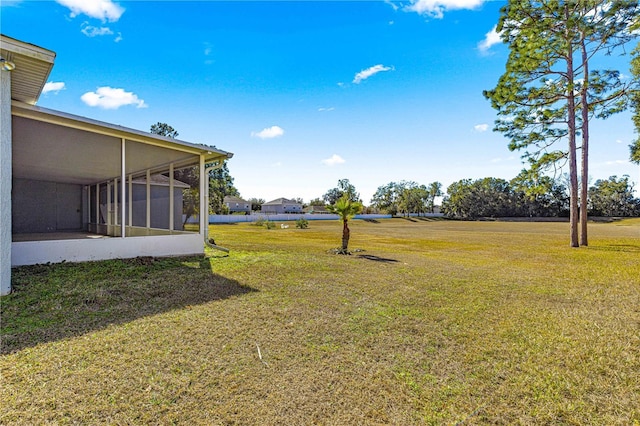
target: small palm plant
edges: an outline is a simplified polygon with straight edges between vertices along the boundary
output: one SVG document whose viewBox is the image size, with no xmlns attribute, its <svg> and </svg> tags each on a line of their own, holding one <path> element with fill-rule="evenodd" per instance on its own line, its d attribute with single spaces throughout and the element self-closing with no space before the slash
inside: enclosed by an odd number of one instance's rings
<svg viewBox="0 0 640 426">
<path fill-rule="evenodd" d="M 361 203 L 356 201 L 352 201 L 346 193 L 341 198 L 337 200 L 335 204 L 327 207 L 327 210 L 335 214 L 339 215 L 343 223 L 342 244 L 341 248 L 338 253 L 341 254 L 349 254 L 348 248 L 348 244 L 350 237 L 350 231 L 348 225 L 348 220 L 352 218 L 357 214 L 361 212 L 363 207 Z"/>
</svg>

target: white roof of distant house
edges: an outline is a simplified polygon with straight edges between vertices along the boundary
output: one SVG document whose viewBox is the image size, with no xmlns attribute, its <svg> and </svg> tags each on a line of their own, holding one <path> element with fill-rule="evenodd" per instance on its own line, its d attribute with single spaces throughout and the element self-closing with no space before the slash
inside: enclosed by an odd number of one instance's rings
<svg viewBox="0 0 640 426">
<path fill-rule="evenodd" d="M 239 197 L 233 196 L 225 196 L 223 200 L 224 203 L 247 203 L 249 202 Z"/>
<path fill-rule="evenodd" d="M 264 205 L 281 205 L 286 203 L 301 204 L 297 202 L 296 201 L 284 198 L 279 198 L 263 204 Z"/>
</svg>

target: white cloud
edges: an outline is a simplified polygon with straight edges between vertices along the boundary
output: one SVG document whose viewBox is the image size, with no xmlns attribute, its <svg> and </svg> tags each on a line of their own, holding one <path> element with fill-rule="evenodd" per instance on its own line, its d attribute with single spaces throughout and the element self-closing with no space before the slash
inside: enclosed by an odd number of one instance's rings
<svg viewBox="0 0 640 426">
<path fill-rule="evenodd" d="M 97 27 L 89 25 L 86 21 L 82 26 L 81 32 L 87 36 L 92 37 L 108 35 L 112 35 L 113 31 L 107 27 Z"/>
<path fill-rule="evenodd" d="M 319 110 L 317 111 L 322 112 L 327 112 L 335 110 L 335 108 L 333 107 L 321 107 L 317 109 Z"/>
<path fill-rule="evenodd" d="M 284 131 L 281 127 L 277 126 L 271 126 L 273 127 L 266 128 L 262 130 L 259 132 L 252 132 L 251 135 L 253 137 L 257 137 L 263 139 L 270 139 L 278 137 L 283 135 Z"/>
<path fill-rule="evenodd" d="M 489 32 L 485 34 L 485 39 L 478 43 L 478 48 L 481 52 L 486 53 L 493 45 L 501 43 L 502 41 L 500 34 L 496 31 L 498 26 L 496 24 Z"/>
<path fill-rule="evenodd" d="M 204 43 L 204 55 L 206 56 L 210 56 L 213 52 L 213 48 L 210 43 Z"/>
<path fill-rule="evenodd" d="M 474 126 L 475 131 L 480 132 L 485 132 L 489 129 L 489 125 L 487 124 L 479 124 Z"/>
<path fill-rule="evenodd" d="M 395 11 L 397 11 L 399 8 L 400 7 L 393 2 L 394 1 L 388 0 L 384 0 L 384 3 L 386 3 L 390 5 L 393 9 Z"/>
<path fill-rule="evenodd" d="M 329 158 L 320 161 L 324 164 L 331 167 L 336 165 L 345 163 L 346 161 L 340 156 L 336 154 L 334 154 Z"/>
<path fill-rule="evenodd" d="M 86 104 L 93 107 L 99 107 L 105 109 L 117 109 L 122 106 L 130 105 L 134 105 L 138 108 L 146 108 L 147 106 L 143 100 L 138 98 L 138 96 L 131 92 L 126 92 L 124 89 L 105 86 L 103 87 L 98 87 L 95 92 L 87 92 L 81 96 L 81 100 Z"/>
<path fill-rule="evenodd" d="M 124 13 L 125 9 L 111 0 L 55 0 L 60 4 L 70 9 L 72 18 L 82 14 L 86 15 L 93 18 L 99 19 L 103 21 L 116 22 L 121 16 Z"/>
<path fill-rule="evenodd" d="M 119 42 L 123 40 L 122 34 L 119 31 L 116 37 L 115 36 L 114 42 L 118 43 Z"/>
<path fill-rule="evenodd" d="M 44 94 L 48 93 L 53 92 L 57 94 L 60 91 L 65 89 L 65 83 L 63 82 L 47 82 L 44 86 L 42 92 Z"/>
<path fill-rule="evenodd" d="M 604 164 L 608 166 L 613 165 L 625 165 L 631 163 L 627 160 L 615 160 L 611 161 L 606 161 Z"/>
<path fill-rule="evenodd" d="M 406 6 L 403 10 L 415 12 L 422 15 L 427 15 L 434 18 L 439 19 L 443 18 L 445 10 L 446 11 L 465 9 L 474 9 L 483 4 L 485 0 L 410 0 L 410 5 Z"/>
<path fill-rule="evenodd" d="M 203 51 L 205 58 L 206 58 L 204 62 L 206 65 L 210 65 L 214 63 L 215 62 L 212 58 L 213 51 L 213 47 L 210 43 L 206 42 L 204 44 L 204 51 Z"/>
<path fill-rule="evenodd" d="M 356 74 L 353 80 L 353 83 L 358 84 L 364 80 L 380 72 L 392 70 L 394 68 L 381 65 L 383 64 L 379 64 L 366 69 L 361 71 Z"/>
</svg>

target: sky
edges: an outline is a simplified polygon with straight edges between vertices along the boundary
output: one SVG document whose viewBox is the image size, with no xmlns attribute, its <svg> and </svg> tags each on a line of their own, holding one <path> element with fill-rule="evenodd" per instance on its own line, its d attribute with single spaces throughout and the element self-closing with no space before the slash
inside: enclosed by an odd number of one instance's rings
<svg viewBox="0 0 640 426">
<path fill-rule="evenodd" d="M 349 179 L 367 206 L 379 186 L 403 180 L 426 185 L 437 180 L 445 189 L 456 180 L 495 177 L 510 180 L 522 170 L 521 152 L 509 152 L 507 138 L 491 130 L 497 115 L 481 92 L 494 88 L 505 67 L 509 51 L 494 31 L 504 1 L 470 0 L 352 1 L 225 1 L 1 0 L 0 30 L 3 34 L 56 52 L 55 64 L 37 105 L 144 131 L 157 122 L 168 123 L 180 133 L 177 139 L 214 146 L 235 154 L 227 164 L 235 185 L 243 198 L 301 198 L 306 201 L 321 197 L 341 179 Z M 628 112 L 592 124 L 589 173 L 593 181 L 628 174 L 638 190 L 640 167 L 629 162 L 629 145 L 636 136 Z M 602 62 L 628 75 L 628 57 L 613 56 Z"/>
</svg>

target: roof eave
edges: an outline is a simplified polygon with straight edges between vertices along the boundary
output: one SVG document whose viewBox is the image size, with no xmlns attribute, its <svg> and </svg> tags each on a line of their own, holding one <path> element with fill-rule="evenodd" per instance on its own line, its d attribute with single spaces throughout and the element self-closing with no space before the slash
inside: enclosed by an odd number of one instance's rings
<svg viewBox="0 0 640 426">
<path fill-rule="evenodd" d="M 12 115 L 28 118 L 101 134 L 168 148 L 178 149 L 182 151 L 205 156 L 205 161 L 211 161 L 219 159 L 229 159 L 233 157 L 232 153 L 209 146 L 197 144 L 153 134 L 88 118 L 66 113 L 13 100 L 12 105 Z"/>
<path fill-rule="evenodd" d="M 2 57 L 6 60 L 14 63 L 16 68 L 11 72 L 15 75 L 12 78 L 12 97 L 20 101 L 30 104 L 35 104 L 38 100 L 53 68 L 56 52 L 0 34 L 0 49 Z"/>
</svg>

